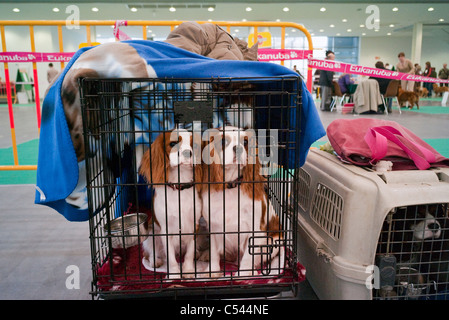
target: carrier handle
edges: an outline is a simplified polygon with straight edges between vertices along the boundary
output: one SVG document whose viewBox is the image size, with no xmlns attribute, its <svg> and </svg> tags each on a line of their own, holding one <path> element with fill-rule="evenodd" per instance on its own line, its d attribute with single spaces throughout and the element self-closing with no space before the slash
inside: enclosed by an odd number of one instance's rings
<svg viewBox="0 0 449 320">
<path fill-rule="evenodd" d="M 377 127 L 373 127 L 368 130 L 364 137 L 372 153 L 372 160 L 370 161 L 376 162 L 386 157 L 388 140 L 399 146 L 414 162 L 418 169 L 423 170 L 430 168 L 430 163 L 435 162 L 435 155 L 428 149 L 404 137 L 400 131 L 393 127 L 389 126 L 381 126 Z M 408 144 L 420 151 L 421 155 L 410 148 L 407 144 Z"/>
</svg>

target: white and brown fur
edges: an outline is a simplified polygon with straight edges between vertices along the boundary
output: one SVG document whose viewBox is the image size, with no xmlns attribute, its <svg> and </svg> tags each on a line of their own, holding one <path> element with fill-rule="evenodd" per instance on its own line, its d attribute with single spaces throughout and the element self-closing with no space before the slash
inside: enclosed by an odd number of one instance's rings
<svg viewBox="0 0 449 320">
<path fill-rule="evenodd" d="M 211 135 L 209 145 L 205 147 L 205 151 L 210 153 L 211 163 L 203 166 L 203 182 L 202 186 L 203 216 L 210 230 L 210 257 L 209 271 L 212 277 L 219 277 L 223 274 L 220 270 L 220 259 L 239 264 L 239 276 L 246 276 L 253 275 L 261 265 L 279 253 L 279 247 L 274 247 L 269 259 L 264 255 L 257 254 L 262 250 L 266 253 L 268 245 L 274 244 L 280 237 L 280 226 L 279 219 L 269 201 L 265 192 L 266 180 L 260 173 L 260 164 L 256 156 L 252 155 L 248 152 L 248 142 L 250 137 L 244 130 L 234 127 L 226 127 L 218 133 Z M 255 255 L 250 254 L 248 247 L 250 236 L 254 236 Z M 247 161 L 251 157 L 256 157 L 256 161 Z M 268 240 L 267 236 L 272 237 L 273 241 Z"/>
<path fill-rule="evenodd" d="M 154 225 L 153 229 L 154 237 L 149 237 L 144 243 L 144 257 L 148 260 L 150 267 L 158 268 L 165 264 L 168 268 L 167 277 L 174 279 L 182 277 L 187 278 L 195 277 L 194 270 L 195 245 L 194 236 L 201 214 L 202 205 L 195 182 L 201 180 L 201 169 L 194 165 L 193 157 L 192 134 L 184 129 L 176 129 L 159 135 L 152 144 L 150 149 L 145 152 L 140 167 L 139 173 L 143 175 L 150 186 L 154 188 L 153 205 L 153 213 Z M 181 261 L 184 256 L 181 270 L 177 259 Z"/>
</svg>

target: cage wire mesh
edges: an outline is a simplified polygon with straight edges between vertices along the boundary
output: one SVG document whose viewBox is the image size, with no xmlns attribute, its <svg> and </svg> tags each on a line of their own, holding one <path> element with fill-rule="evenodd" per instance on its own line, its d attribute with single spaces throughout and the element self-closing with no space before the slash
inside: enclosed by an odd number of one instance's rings
<svg viewBox="0 0 449 320">
<path fill-rule="evenodd" d="M 379 269 L 380 280 L 373 292 L 373 299 L 449 300 L 449 230 L 448 203 L 434 203 L 411 206 L 403 206 L 394 208 L 386 217 L 380 235 L 376 255 L 376 264 Z"/>
<path fill-rule="evenodd" d="M 275 291 L 290 290 L 298 281 L 298 263 L 296 255 L 296 206 L 297 180 L 293 170 L 299 161 L 299 145 L 301 106 L 300 78 L 279 78 L 157 79 L 81 79 L 80 85 L 86 156 L 85 160 L 89 206 L 93 280 L 92 295 L 129 294 L 172 295 L 181 291 L 219 294 L 271 290 Z M 213 171 L 211 161 L 213 155 L 222 161 L 220 169 Z M 166 152 L 161 164 L 154 159 Z M 155 180 L 162 169 L 162 181 Z M 215 264 L 219 254 L 219 267 Z M 192 259 L 192 242 L 195 253 Z"/>
</svg>

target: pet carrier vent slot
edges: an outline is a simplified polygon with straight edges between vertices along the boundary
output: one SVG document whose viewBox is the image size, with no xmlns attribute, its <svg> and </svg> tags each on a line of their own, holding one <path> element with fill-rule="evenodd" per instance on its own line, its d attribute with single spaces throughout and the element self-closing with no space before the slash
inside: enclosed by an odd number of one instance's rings
<svg viewBox="0 0 449 320">
<path fill-rule="evenodd" d="M 312 207 L 310 211 L 311 217 L 323 230 L 335 240 L 339 239 L 340 235 L 343 207 L 343 200 L 341 196 L 323 184 L 319 183 L 312 201 Z"/>
<path fill-rule="evenodd" d="M 301 209 L 305 211 L 308 209 L 310 200 L 310 175 L 304 170 L 299 168 L 298 173 L 298 190 L 299 188 L 298 197 L 298 204 L 301 208 Z"/>
</svg>

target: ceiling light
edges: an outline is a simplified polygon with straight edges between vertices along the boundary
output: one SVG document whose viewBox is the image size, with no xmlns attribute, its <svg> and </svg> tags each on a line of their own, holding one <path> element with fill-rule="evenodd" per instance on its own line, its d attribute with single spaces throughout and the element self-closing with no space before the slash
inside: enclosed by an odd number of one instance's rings
<svg viewBox="0 0 449 320">
<path fill-rule="evenodd" d="M 248 20 L 244 18 L 243 17 L 242 22 L 246 22 Z"/>
<path fill-rule="evenodd" d="M 283 10 L 284 12 L 288 12 L 289 10 L 289 8 L 288 7 L 284 7 Z"/>
<path fill-rule="evenodd" d="M 169 8 L 170 13 L 171 12 L 175 12 L 176 10 L 176 8 L 172 6 Z"/>
<path fill-rule="evenodd" d="M 133 7 L 129 9 L 131 10 L 129 11 L 136 12 L 139 10 L 137 8 Z"/>
<path fill-rule="evenodd" d="M 365 36 L 366 34 L 367 33 L 362 33 L 362 36 Z"/>
<path fill-rule="evenodd" d="M 208 11 L 211 12 L 212 12 L 216 9 L 213 7 L 208 7 Z"/>
<path fill-rule="evenodd" d="M 364 24 L 360 24 L 360 27 L 363 28 L 366 26 Z"/>
<path fill-rule="evenodd" d="M 250 7 L 246 7 L 245 11 L 246 10 L 248 12 L 252 11 L 252 8 Z"/>
<path fill-rule="evenodd" d="M 208 19 L 208 22 L 212 22 L 213 20 L 212 19 Z"/>
<path fill-rule="evenodd" d="M 276 19 L 276 22 L 280 22 L 282 20 L 280 19 Z"/>
<path fill-rule="evenodd" d="M 388 36 L 392 35 L 390 34 L 392 33 L 387 33 Z"/>
<path fill-rule="evenodd" d="M 329 25 L 329 27 L 334 28 L 335 26 L 336 25 L 333 24 Z"/>
<path fill-rule="evenodd" d="M 233 30 L 237 33 L 239 32 L 239 29 L 237 29 Z"/>
<path fill-rule="evenodd" d="M 96 7 L 93 7 L 91 10 L 94 12 L 98 12 L 100 10 Z"/>
<path fill-rule="evenodd" d="M 321 13 L 322 12 L 325 12 L 327 10 L 325 9 L 327 8 L 324 7 L 320 8 Z"/>
<path fill-rule="evenodd" d="M 438 20 L 440 21 L 438 22 L 442 22 L 446 21 L 442 18 Z"/>
<path fill-rule="evenodd" d="M 434 8 L 433 7 L 429 7 L 428 10 L 429 12 L 434 11 Z"/>
<path fill-rule="evenodd" d="M 392 10 L 392 11 L 397 12 L 398 10 L 397 6 L 396 8 L 395 6 Z"/>
<path fill-rule="evenodd" d="M 51 10 L 54 12 L 59 12 L 60 11 L 59 8 L 56 7 Z"/>
<path fill-rule="evenodd" d="M 324 32 L 324 29 L 320 29 L 319 32 Z"/>
<path fill-rule="evenodd" d="M 347 32 L 352 32 L 352 29 L 347 29 Z"/>
<path fill-rule="evenodd" d="M 12 11 L 17 13 L 21 11 L 20 10 L 19 8 L 14 8 Z"/>
<path fill-rule="evenodd" d="M 377 32 L 380 30 L 378 29 L 373 30 L 376 32 Z"/>
<path fill-rule="evenodd" d="M 342 34 L 338 33 L 335 35 L 339 36 Z"/>
<path fill-rule="evenodd" d="M 395 25 L 394 24 L 390 24 L 389 27 L 393 28 Z"/>
<path fill-rule="evenodd" d="M 342 22 L 347 22 L 348 20 L 344 18 L 343 20 L 342 18 Z"/>
<path fill-rule="evenodd" d="M 152 30 L 148 29 L 147 31 L 148 33 L 152 33 Z"/>
</svg>

